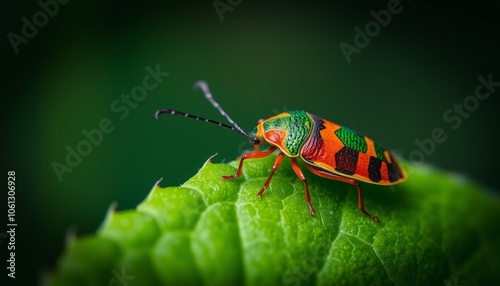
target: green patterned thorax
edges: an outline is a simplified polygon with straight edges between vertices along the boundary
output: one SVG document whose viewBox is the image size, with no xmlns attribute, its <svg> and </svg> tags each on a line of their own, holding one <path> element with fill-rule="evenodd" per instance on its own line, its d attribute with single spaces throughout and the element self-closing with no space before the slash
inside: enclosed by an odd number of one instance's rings
<svg viewBox="0 0 500 286">
<path fill-rule="evenodd" d="M 345 146 L 355 150 L 359 152 L 366 153 L 367 151 L 367 145 L 365 140 L 364 137 L 357 133 L 345 127 L 343 127 L 335 131 L 336 136 L 341 140 L 344 145 Z"/>
<path fill-rule="evenodd" d="M 289 152 L 291 156 L 298 156 L 301 148 L 307 139 L 312 129 L 313 124 L 308 114 L 304 111 L 290 111 L 290 112 L 283 113 L 287 115 L 274 118 L 274 119 L 264 122 L 264 131 L 273 130 L 283 130 L 288 131 L 288 135 L 285 141 L 285 146 L 282 146 Z"/>
</svg>

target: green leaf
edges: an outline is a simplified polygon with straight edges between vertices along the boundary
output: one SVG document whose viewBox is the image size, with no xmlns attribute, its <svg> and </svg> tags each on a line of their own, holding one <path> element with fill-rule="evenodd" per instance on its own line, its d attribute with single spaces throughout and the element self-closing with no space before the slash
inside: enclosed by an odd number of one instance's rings
<svg viewBox="0 0 500 286">
<path fill-rule="evenodd" d="M 377 223 L 362 214 L 357 207 L 357 192 L 354 186 L 317 177 L 306 171 L 316 216 L 310 216 L 304 197 L 304 187 L 291 168 L 289 159 L 285 158 L 262 198 L 256 195 L 263 185 L 269 174 L 275 155 L 262 159 L 248 160 L 245 164 L 242 178 L 222 181 L 221 176 L 235 174 L 238 161 L 222 164 L 206 163 L 195 176 L 179 187 L 161 187 L 156 183 L 149 195 L 135 210 L 119 211 L 110 210 L 102 226 L 96 234 L 76 239 L 69 244 L 53 273 L 44 279 L 45 285 L 174 285 L 182 284 L 231 285 L 332 285 L 455 285 L 498 284 L 500 280 L 500 230 L 497 225 L 500 214 L 500 200 L 479 185 L 459 176 L 426 166 L 406 166 L 410 176 L 406 182 L 390 187 L 362 183 L 365 208 L 380 218 L 382 223 Z"/>
</svg>

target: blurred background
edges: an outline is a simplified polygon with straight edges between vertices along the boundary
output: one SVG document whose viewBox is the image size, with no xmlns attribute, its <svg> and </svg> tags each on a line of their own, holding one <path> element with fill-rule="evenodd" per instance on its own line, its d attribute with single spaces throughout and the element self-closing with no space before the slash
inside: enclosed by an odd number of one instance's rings
<svg viewBox="0 0 500 286">
<path fill-rule="evenodd" d="M 469 177 L 495 192 L 499 189 L 497 165 L 500 158 L 498 147 L 500 87 L 484 100 L 473 100 L 480 76 L 500 83 L 499 3 L 494 1 L 431 1 L 329 1 L 286 1 L 260 2 L 243 0 L 197 1 L 147 1 L 126 3 L 122 1 L 69 1 L 65 4 L 51 0 L 34 1 L 1 1 L 2 53 L 2 171 L 5 177 L 8 170 L 16 171 L 16 217 L 18 224 L 16 235 L 16 284 L 35 284 L 38 276 L 53 268 L 59 254 L 63 251 L 65 233 L 71 228 L 81 235 L 93 232 L 98 228 L 110 204 L 117 201 L 119 210 L 133 208 L 144 199 L 155 182 L 163 177 L 162 185 L 178 185 L 193 176 L 209 156 L 218 153 L 215 162 L 229 162 L 250 146 L 242 137 L 225 129 L 177 117 L 154 118 L 155 109 L 167 107 L 223 121 L 221 117 L 192 85 L 201 78 L 208 82 L 216 99 L 242 128 L 251 132 L 259 118 L 266 118 L 287 110 L 302 109 L 365 134 L 408 160 L 414 150 L 420 150 L 415 141 L 430 138 L 434 129 L 441 128 L 447 139 L 425 155 L 425 162 Z M 6 239 L 1 239 L 2 260 L 6 258 Z M 465 104 L 470 111 L 453 110 L 455 104 Z M 384 21 L 384 25 L 371 23 L 377 16 Z M 392 11 L 390 19 L 381 10 Z M 85 136 L 92 133 L 94 144 Z M 79 157 L 68 150 L 82 153 Z"/>
</svg>

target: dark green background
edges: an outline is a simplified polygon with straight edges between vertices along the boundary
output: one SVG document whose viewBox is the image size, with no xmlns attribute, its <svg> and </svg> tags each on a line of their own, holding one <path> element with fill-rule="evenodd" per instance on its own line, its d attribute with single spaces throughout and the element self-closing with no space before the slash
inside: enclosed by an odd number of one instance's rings
<svg viewBox="0 0 500 286">
<path fill-rule="evenodd" d="M 117 202 L 119 210 L 132 208 L 144 199 L 155 182 L 163 176 L 163 185 L 179 185 L 195 173 L 209 156 L 218 153 L 217 162 L 232 160 L 249 146 L 241 137 L 224 129 L 180 118 L 166 116 L 157 121 L 153 117 L 156 108 L 168 107 L 216 119 L 222 118 L 191 85 L 202 78 L 209 83 L 217 100 L 245 130 L 252 131 L 258 118 L 266 118 L 286 110 L 302 109 L 366 134 L 406 158 L 416 147 L 414 140 L 428 138 L 434 128 L 442 128 L 448 137 L 447 141 L 438 145 L 426 162 L 468 176 L 494 190 L 498 190 L 498 133 L 500 90 L 495 91 L 456 131 L 441 118 L 445 111 L 474 93 L 480 75 L 492 74 L 494 80 L 500 81 L 499 54 L 499 5 L 493 1 L 474 3 L 466 1 L 401 1 L 403 12 L 392 16 L 391 22 L 348 64 L 339 47 L 340 42 L 353 43 L 355 25 L 362 28 L 373 19 L 369 11 L 386 9 L 388 1 L 294 2 L 283 1 L 270 3 L 244 0 L 220 20 L 210 0 L 186 3 L 181 1 L 149 1 L 126 3 L 119 1 L 73 1 L 59 7 L 59 12 L 15 53 L 7 37 L 8 32 L 21 33 L 21 17 L 30 18 L 41 8 L 34 0 L 21 3 L 2 2 L 3 67 L 2 110 L 2 170 L 5 179 L 7 170 L 15 170 L 17 182 L 16 204 L 17 218 L 17 283 L 35 283 L 35 279 L 54 266 L 55 260 L 62 251 L 66 231 L 73 227 L 80 235 L 97 230 L 111 202 Z M 82 130 L 97 128 L 101 118 L 110 118 L 116 127 L 72 172 L 63 175 L 63 182 L 59 182 L 51 166 L 54 161 L 64 163 L 67 145 L 73 148 L 83 139 Z M 158 65 L 171 74 L 122 120 L 110 108 L 112 102 L 141 82 L 146 73 L 145 67 Z M 2 261 L 6 258 L 6 241 L 1 239 Z"/>
</svg>

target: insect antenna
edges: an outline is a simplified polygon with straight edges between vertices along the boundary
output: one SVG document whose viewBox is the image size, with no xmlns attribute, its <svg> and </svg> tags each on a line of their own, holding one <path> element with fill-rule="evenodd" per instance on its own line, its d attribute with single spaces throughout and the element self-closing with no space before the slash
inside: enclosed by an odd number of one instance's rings
<svg viewBox="0 0 500 286">
<path fill-rule="evenodd" d="M 227 119 L 240 133 L 246 134 L 244 130 L 238 126 L 236 122 L 230 118 L 230 117 L 214 99 L 209 89 L 208 84 L 204 81 L 199 81 L 195 83 L 195 87 L 196 87 L 200 88 L 203 92 L 205 96 L 205 97 L 213 106 L 215 108 L 219 111 L 221 115 Z"/>
<path fill-rule="evenodd" d="M 241 135 L 254 144 L 258 144 L 259 143 L 258 139 L 252 137 L 233 126 L 228 125 L 217 121 L 190 114 L 175 110 L 169 109 L 160 109 L 155 112 L 155 118 L 158 119 L 158 117 L 162 114 L 167 114 L 181 116 L 187 118 L 191 118 L 200 121 L 202 121 L 218 125 L 232 130 Z"/>
<path fill-rule="evenodd" d="M 241 135 L 254 144 L 258 144 L 260 143 L 258 139 L 249 135 L 232 120 L 229 116 L 220 106 L 214 99 L 210 91 L 206 82 L 202 81 L 195 82 L 196 87 L 200 88 L 203 92 L 207 100 L 230 122 L 232 126 L 223 123 L 218 121 L 213 120 L 171 109 L 161 109 L 157 110 L 155 114 L 155 118 L 158 119 L 159 115 L 164 114 L 176 115 L 185 117 L 218 125 L 232 130 Z"/>
</svg>

